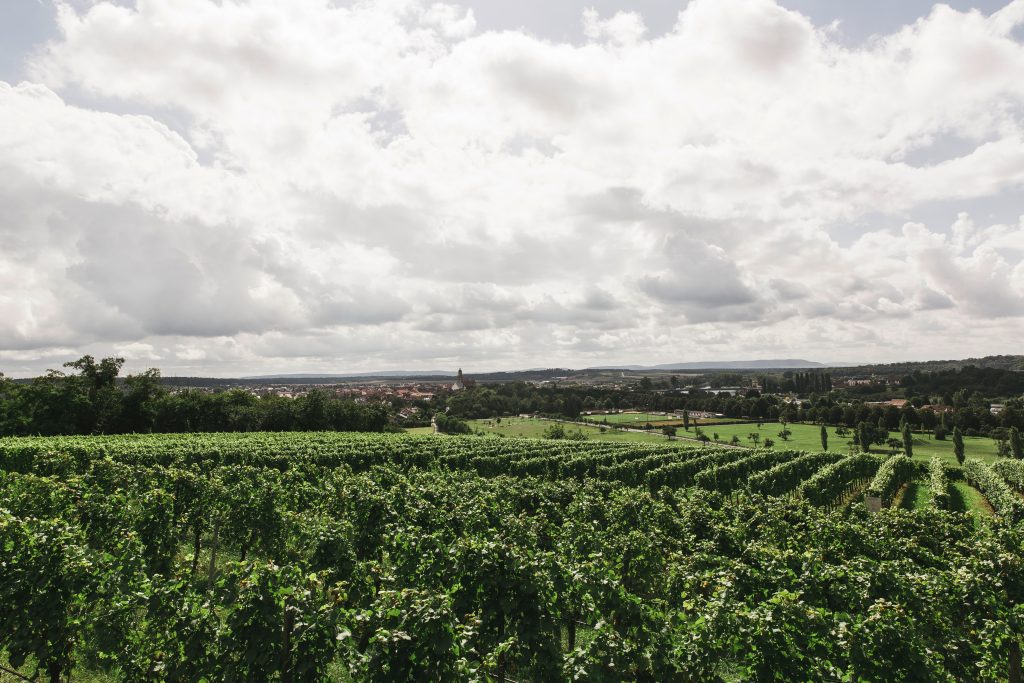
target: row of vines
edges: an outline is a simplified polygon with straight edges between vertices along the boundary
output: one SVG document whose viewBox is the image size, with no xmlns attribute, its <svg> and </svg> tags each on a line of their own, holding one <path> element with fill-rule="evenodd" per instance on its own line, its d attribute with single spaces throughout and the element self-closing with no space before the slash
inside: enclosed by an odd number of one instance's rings
<svg viewBox="0 0 1024 683">
<path fill-rule="evenodd" d="M 92 680 L 129 681 L 833 681 L 1006 681 L 1018 651 L 1024 592 L 1020 526 L 975 523 L 968 515 L 941 511 L 868 513 L 864 506 L 839 504 L 871 484 L 888 494 L 905 466 L 871 456 L 635 445 L 340 434 L 246 434 L 0 440 L 0 665 L 21 677 L 58 683 L 88 673 Z M 974 479 L 991 475 L 1012 495 L 1008 475 L 988 468 Z"/>
</svg>

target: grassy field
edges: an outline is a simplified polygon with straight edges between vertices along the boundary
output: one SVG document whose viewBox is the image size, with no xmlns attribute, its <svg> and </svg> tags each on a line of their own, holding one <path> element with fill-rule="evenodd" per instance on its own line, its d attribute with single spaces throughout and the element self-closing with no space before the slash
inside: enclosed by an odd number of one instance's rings
<svg viewBox="0 0 1024 683">
<path fill-rule="evenodd" d="M 524 438 L 543 438 L 544 431 L 554 423 L 553 421 L 533 418 L 505 417 L 499 422 L 489 419 L 472 420 L 467 421 L 472 429 L 487 434 Z M 589 439 L 597 441 L 620 442 L 667 443 L 666 438 L 659 433 L 648 434 L 607 429 L 603 432 L 596 426 L 583 426 L 575 424 L 562 424 L 567 432 L 582 431 Z M 409 434 L 428 434 L 433 431 L 430 427 L 406 429 Z M 681 440 L 673 442 L 683 447 L 700 445 L 692 441 Z"/>
<path fill-rule="evenodd" d="M 642 428 L 644 424 L 649 423 L 656 427 L 668 425 L 679 426 L 683 425 L 683 419 L 677 415 L 669 414 L 640 412 L 642 413 L 622 413 L 589 415 L 581 416 L 583 420 L 599 423 L 605 421 L 611 425 L 619 425 Z M 737 422 L 732 418 L 700 418 L 699 424 L 720 424 Z M 699 420 L 696 418 L 691 418 L 691 424 Z"/>
<path fill-rule="evenodd" d="M 805 424 L 788 424 L 788 428 L 792 433 L 787 442 L 778 437 L 782 425 L 774 422 L 764 422 L 759 429 L 756 423 L 710 425 L 701 420 L 701 428 L 709 438 L 717 434 L 720 443 L 729 443 L 733 435 L 739 436 L 740 445 L 751 447 L 753 443 L 747 436 L 752 433 L 760 433 L 760 446 L 766 438 L 773 439 L 775 449 L 821 451 L 820 426 Z M 472 429 L 483 433 L 525 438 L 542 438 L 544 430 L 554 422 L 536 418 L 506 417 L 499 422 L 489 419 L 469 420 Z M 612 429 L 601 432 L 599 426 L 584 426 L 565 424 L 565 429 L 573 431 L 579 429 L 592 440 L 616 442 L 664 442 L 665 438 L 655 430 L 652 434 L 619 431 Z M 956 464 L 952 440 L 938 441 L 925 434 L 914 434 L 914 459 L 926 460 L 936 455 L 949 464 Z M 994 440 L 983 437 L 964 437 L 966 456 L 992 463 L 998 459 Z M 829 450 L 843 453 L 850 449 L 851 436 L 837 437 L 834 427 L 828 427 Z M 621 413 L 602 417 L 658 417 L 650 413 Z M 432 432 L 430 426 L 405 430 L 413 434 L 428 434 Z M 648 421 L 653 425 L 658 424 L 652 420 L 638 420 L 636 426 L 621 420 L 620 426 L 640 427 Z M 681 437 L 693 437 L 695 433 L 692 425 L 689 433 L 679 427 L 678 432 Z M 887 448 L 873 446 L 872 452 L 882 454 L 890 453 Z M 693 442 L 680 439 L 678 443 L 685 445 L 697 445 Z M 899 434 L 893 431 L 890 436 L 899 438 Z"/>
<path fill-rule="evenodd" d="M 781 430 L 781 425 L 774 422 L 764 422 L 759 430 L 756 424 L 716 425 L 701 429 L 710 437 L 717 432 L 720 441 L 729 442 L 734 434 L 738 436 L 742 445 L 750 446 L 754 443 L 748 439 L 748 435 L 755 432 L 760 434 L 762 444 L 766 437 L 775 441 L 775 449 L 790 449 L 814 451 L 821 451 L 820 426 L 804 424 L 788 424 L 788 428 L 792 433 L 788 441 L 784 441 L 777 435 Z M 951 439 L 937 441 L 923 434 L 914 434 L 914 458 L 927 460 L 934 456 L 938 456 L 945 461 L 952 464 L 956 463 Z M 964 437 L 966 457 L 973 457 L 991 463 L 997 459 L 996 445 L 992 439 L 981 437 Z M 828 427 L 829 451 L 844 452 L 850 449 L 849 443 L 851 436 L 841 437 L 837 436 L 833 427 Z M 887 448 L 875 446 L 871 451 L 880 454 L 889 453 Z M 899 433 L 891 432 L 890 437 L 899 438 Z"/>
<path fill-rule="evenodd" d="M 642 427 L 648 422 L 656 427 L 667 425 L 683 425 L 683 419 L 677 415 L 661 413 L 612 413 L 608 415 L 586 415 L 581 418 L 592 422 L 606 422 L 610 425 L 624 425 L 632 427 Z M 736 422 L 733 418 L 700 418 L 699 423 L 704 425 L 711 424 L 724 424 Z M 698 422 L 697 418 L 690 418 L 690 423 Z"/>
<path fill-rule="evenodd" d="M 633 426 L 641 426 L 647 422 L 653 423 L 660 422 L 681 422 L 681 418 L 677 416 L 669 414 L 653 413 L 621 413 L 583 416 L 582 419 L 597 422 L 606 421 L 610 424 L 617 425 L 621 424 Z"/>
</svg>

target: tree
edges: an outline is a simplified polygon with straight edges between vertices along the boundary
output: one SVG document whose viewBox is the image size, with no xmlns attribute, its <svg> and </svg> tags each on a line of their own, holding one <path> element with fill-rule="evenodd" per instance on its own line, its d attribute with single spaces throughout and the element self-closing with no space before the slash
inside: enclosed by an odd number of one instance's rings
<svg viewBox="0 0 1024 683">
<path fill-rule="evenodd" d="M 577 428 L 575 432 L 571 431 L 565 433 L 565 439 L 573 441 L 585 441 L 589 439 L 588 434 L 583 433 L 581 428 Z"/>
<path fill-rule="evenodd" d="M 785 427 L 785 423 L 783 423 L 783 429 L 777 435 L 784 441 L 788 441 L 789 436 L 793 433 Z"/>
<path fill-rule="evenodd" d="M 912 457 L 913 453 L 913 439 L 909 423 L 904 421 L 901 431 L 904 451 L 908 457 Z"/>
<path fill-rule="evenodd" d="M 567 438 L 564 426 L 559 423 L 555 423 L 548 426 L 544 431 L 542 436 L 546 439 L 558 440 Z"/>
<path fill-rule="evenodd" d="M 861 422 L 858 426 L 858 443 L 862 451 L 866 453 L 870 451 L 870 446 L 873 440 L 873 438 L 871 427 L 865 422 Z"/>
<path fill-rule="evenodd" d="M 25 418 L 15 406 L 19 394 L 17 385 L 0 371 L 0 435 L 21 434 L 20 424 Z"/>
<path fill-rule="evenodd" d="M 123 358 L 104 358 L 97 364 L 91 355 L 86 355 L 76 361 L 64 363 L 64 367 L 79 370 L 79 375 L 68 380 L 81 384 L 88 398 L 87 423 L 78 425 L 83 433 L 102 433 L 108 431 L 117 420 L 120 410 L 121 395 L 116 386 L 116 379 L 124 362 Z"/>
<path fill-rule="evenodd" d="M 683 411 L 683 416 L 684 430 L 689 431 L 690 427 L 689 413 L 688 409 Z"/>
<path fill-rule="evenodd" d="M 886 445 L 889 446 L 891 454 L 895 454 L 899 449 L 902 444 L 901 440 L 897 439 L 893 437 L 886 440 Z"/>
<path fill-rule="evenodd" d="M 440 412 L 435 414 L 435 419 L 437 426 L 438 432 L 448 434 L 468 434 L 471 430 L 467 423 L 455 417 Z"/>
<path fill-rule="evenodd" d="M 823 451 L 828 451 L 828 434 L 826 426 L 822 425 L 820 429 L 820 436 L 821 446 Z"/>
<path fill-rule="evenodd" d="M 756 448 L 760 440 L 760 434 L 756 432 L 748 433 L 748 440 L 752 441 Z"/>
<path fill-rule="evenodd" d="M 963 465 L 965 459 L 963 435 L 958 425 L 953 431 L 953 444 L 955 457 L 960 465 Z"/>
<path fill-rule="evenodd" d="M 991 430 L 989 435 L 995 442 L 997 450 L 998 457 L 1009 457 L 1012 451 L 1009 441 L 1009 433 L 1007 429 L 1000 427 Z"/>
<path fill-rule="evenodd" d="M 128 375 L 125 379 L 125 388 L 122 400 L 122 409 L 119 427 L 119 431 L 130 432 L 152 432 L 158 402 L 167 392 L 161 385 L 161 377 L 159 369 L 150 369 L 136 375 Z"/>
<path fill-rule="evenodd" d="M 677 432 L 676 427 L 670 425 L 666 425 L 661 428 L 662 433 L 667 437 L 671 439 L 675 437 Z"/>
<path fill-rule="evenodd" d="M 1022 443 L 1022 437 L 1017 427 L 1013 426 L 1009 430 L 1008 436 L 1012 457 L 1016 459 L 1020 459 L 1024 458 L 1024 443 Z"/>
</svg>

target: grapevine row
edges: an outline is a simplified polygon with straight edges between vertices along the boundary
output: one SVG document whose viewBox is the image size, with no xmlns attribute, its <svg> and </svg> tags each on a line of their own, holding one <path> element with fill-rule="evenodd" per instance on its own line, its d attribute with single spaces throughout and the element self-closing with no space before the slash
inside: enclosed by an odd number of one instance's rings
<svg viewBox="0 0 1024 683">
<path fill-rule="evenodd" d="M 866 495 L 880 498 L 885 506 L 889 505 L 897 491 L 912 478 L 916 470 L 915 466 L 911 458 L 901 455 L 896 455 L 887 459 L 879 468 L 874 478 L 866 491 Z"/>
<path fill-rule="evenodd" d="M 814 505 L 831 505 L 847 494 L 861 481 L 873 476 L 879 468 L 879 460 L 874 456 L 867 454 L 857 454 L 824 467 L 801 485 L 800 490 L 802 496 Z"/>
<path fill-rule="evenodd" d="M 963 469 L 965 479 L 982 492 L 991 504 L 997 514 L 1009 520 L 1016 521 L 1024 520 L 1024 502 L 991 467 L 976 459 L 970 458 L 964 462 Z"/>
</svg>

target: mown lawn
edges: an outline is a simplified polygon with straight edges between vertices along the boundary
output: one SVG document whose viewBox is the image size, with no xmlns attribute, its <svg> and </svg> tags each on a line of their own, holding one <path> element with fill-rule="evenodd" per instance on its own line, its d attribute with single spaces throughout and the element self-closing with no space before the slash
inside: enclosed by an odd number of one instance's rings
<svg viewBox="0 0 1024 683">
<path fill-rule="evenodd" d="M 757 424 L 718 425 L 701 428 L 709 437 L 718 432 L 720 442 L 728 442 L 734 434 L 738 436 L 742 445 L 752 446 L 753 442 L 747 437 L 751 433 L 759 433 L 761 445 L 766 437 L 772 439 L 776 449 L 789 449 L 813 451 L 821 451 L 820 426 L 807 424 L 790 424 L 786 426 L 792 433 L 786 442 L 778 435 L 783 426 L 776 422 L 763 422 L 759 430 Z M 956 464 L 951 437 L 939 442 L 924 434 L 914 434 L 914 459 L 930 460 L 934 455 L 951 464 Z M 965 455 L 993 463 L 998 458 L 995 443 L 992 439 L 981 437 L 965 437 Z M 850 451 L 852 436 L 838 437 L 834 427 L 827 427 L 829 451 L 845 452 Z M 882 454 L 891 452 L 886 448 L 874 446 L 872 452 Z M 901 438 L 897 432 L 891 432 L 890 437 Z"/>
<path fill-rule="evenodd" d="M 499 421 L 488 419 L 472 420 L 468 421 L 471 428 L 484 434 L 523 438 L 542 438 L 546 429 L 556 422 L 535 418 L 505 417 Z M 591 440 L 599 441 L 618 442 L 667 443 L 666 438 L 656 431 L 651 434 L 619 431 L 607 427 L 604 432 L 597 426 L 561 423 L 567 432 L 575 432 L 579 430 Z M 406 432 L 412 434 L 428 434 L 433 431 L 430 427 L 408 428 Z M 682 440 L 672 441 L 681 447 L 689 447 L 700 446 L 697 442 Z"/>
<path fill-rule="evenodd" d="M 629 427 L 643 428 L 644 424 L 649 423 L 656 427 L 668 425 L 683 425 L 684 421 L 681 417 L 670 414 L 640 412 L 642 413 L 626 413 L 583 415 L 581 420 L 599 423 L 606 421 L 610 425 L 621 425 Z M 700 424 L 721 424 L 738 422 L 733 418 L 691 418 L 691 425 L 699 421 Z"/>
</svg>

